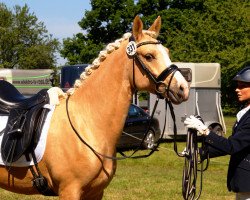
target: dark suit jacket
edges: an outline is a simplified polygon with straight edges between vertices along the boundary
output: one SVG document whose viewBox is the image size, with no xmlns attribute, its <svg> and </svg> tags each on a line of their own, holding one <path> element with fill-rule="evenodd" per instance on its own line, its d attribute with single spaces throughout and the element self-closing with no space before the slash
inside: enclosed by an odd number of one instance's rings
<svg viewBox="0 0 250 200">
<path fill-rule="evenodd" d="M 250 109 L 242 117 L 238 123 L 233 128 L 233 133 L 228 139 L 220 136 L 212 132 L 210 132 L 205 141 L 209 146 L 208 150 L 210 158 L 226 155 L 228 154 L 231 155 L 229 164 L 227 180 L 227 186 L 229 191 L 240 192 L 250 192 Z"/>
</svg>

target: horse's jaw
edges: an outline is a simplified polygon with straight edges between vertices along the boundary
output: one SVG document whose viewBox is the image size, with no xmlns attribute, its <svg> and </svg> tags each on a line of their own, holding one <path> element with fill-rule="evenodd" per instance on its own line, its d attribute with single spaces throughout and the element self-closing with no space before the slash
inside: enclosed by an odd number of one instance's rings
<svg viewBox="0 0 250 200">
<path fill-rule="evenodd" d="M 186 87 L 182 89 L 181 87 L 177 93 L 172 91 L 171 89 L 168 93 L 168 97 L 172 103 L 177 105 L 182 103 L 183 102 L 187 101 L 189 96 L 189 88 L 187 87 Z"/>
<path fill-rule="evenodd" d="M 189 93 L 190 89 L 187 83 L 188 82 L 184 82 L 179 85 L 176 83 L 170 85 L 170 87 L 166 86 L 167 87 L 163 88 L 161 95 L 163 97 L 170 100 L 172 103 L 177 105 L 182 103 L 183 102 L 187 101 L 189 97 Z"/>
<path fill-rule="evenodd" d="M 167 85 L 171 84 L 169 85 L 171 86 L 167 86 L 165 94 L 165 98 L 169 98 L 172 103 L 177 105 L 188 100 L 189 96 L 190 89 L 188 83 L 179 71 L 178 71 L 174 74 L 173 78 L 174 79 L 167 84 Z"/>
</svg>

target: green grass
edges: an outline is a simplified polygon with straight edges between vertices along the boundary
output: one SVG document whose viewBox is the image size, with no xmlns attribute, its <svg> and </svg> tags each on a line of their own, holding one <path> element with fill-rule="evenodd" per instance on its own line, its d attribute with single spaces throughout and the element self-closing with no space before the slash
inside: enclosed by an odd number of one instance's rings
<svg viewBox="0 0 250 200">
<path fill-rule="evenodd" d="M 158 151 L 148 158 L 135 160 L 133 159 L 129 159 L 118 161 L 117 171 L 115 176 L 105 192 L 103 199 L 106 200 L 182 200 L 182 172 L 184 161 L 184 159 L 177 156 L 173 150 L 173 143 L 162 143 Z M 200 200 L 231 200 L 235 199 L 234 194 L 227 191 L 226 180 L 229 156 L 212 159 L 210 161 L 209 169 L 203 173 L 203 188 Z M 7 200 L 18 199 L 29 200 L 33 199 L 40 200 L 51 200 L 56 198 L 45 197 L 37 195 L 33 196 L 19 195 L 2 190 L 0 190 L 0 200 Z M 231 128 L 235 119 L 234 117 L 225 117 L 227 128 L 227 136 L 231 134 Z M 178 147 L 179 151 L 183 150 L 186 142 L 178 142 Z M 147 153 L 143 151 L 139 153 Z"/>
<path fill-rule="evenodd" d="M 116 175 L 108 188 L 106 189 L 104 199 L 107 200 L 130 200 L 134 199 L 139 200 L 151 200 L 160 199 L 158 200 L 166 199 L 175 200 L 182 199 L 182 172 L 184 161 L 184 159 L 176 156 L 175 152 L 173 152 L 173 143 L 167 143 L 161 145 L 160 151 L 157 152 L 152 156 L 143 160 L 127 160 L 118 162 L 118 169 Z M 216 199 L 226 199 L 224 200 L 234 199 L 234 195 L 228 192 L 226 186 L 226 178 L 228 163 L 228 157 L 212 159 L 211 161 L 208 170 L 203 173 L 203 189 L 201 199 L 207 200 Z M 186 144 L 180 142 L 178 148 L 182 150 Z M 199 182 L 197 182 L 197 186 L 199 186 Z"/>
</svg>

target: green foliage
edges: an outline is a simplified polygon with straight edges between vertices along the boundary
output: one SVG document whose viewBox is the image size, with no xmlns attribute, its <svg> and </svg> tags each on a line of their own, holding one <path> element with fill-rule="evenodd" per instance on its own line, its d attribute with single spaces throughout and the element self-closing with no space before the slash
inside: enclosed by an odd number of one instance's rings
<svg viewBox="0 0 250 200">
<path fill-rule="evenodd" d="M 139 100 L 143 101 L 144 100 L 149 100 L 149 93 L 145 91 L 142 91 L 138 92 L 138 94 L 139 98 L 138 96 Z"/>
<path fill-rule="evenodd" d="M 223 115 L 226 116 L 236 116 L 236 115 L 239 110 L 239 108 L 238 110 L 239 106 L 238 107 L 237 109 L 235 105 L 235 107 L 229 106 L 224 106 L 223 109 Z"/>
<path fill-rule="evenodd" d="M 92 11 L 86 11 L 83 18 L 79 23 L 79 24 L 86 34 L 80 33 L 71 38 L 68 38 L 63 41 L 63 48 L 61 52 L 62 56 L 67 58 L 70 64 L 84 63 L 88 63 L 96 57 L 101 49 L 103 49 L 106 44 L 119 38 L 125 33 L 131 31 L 132 20 L 136 14 L 136 8 L 133 0 L 119 0 L 121 1 L 113 0 L 106 1 L 100 0 L 91 0 Z"/>
<path fill-rule="evenodd" d="M 54 66 L 55 62 L 55 53 L 59 46 L 59 42 L 55 39 L 52 39 L 52 36 L 48 34 L 46 29 L 43 23 L 38 21 L 37 17 L 33 13 L 29 13 L 29 9 L 27 5 L 23 6 L 25 7 L 16 6 L 11 10 L 7 8 L 5 4 L 0 3 L 0 64 L 0 68 L 17 68 L 21 69 L 44 68 L 50 68 Z"/>
<path fill-rule="evenodd" d="M 250 1 L 248 0 L 182 0 L 139 0 L 135 1 L 129 0 L 122 0 L 118 1 L 112 0 L 91 0 L 92 10 L 86 11 L 83 18 L 79 23 L 84 32 L 76 35 L 72 38 L 65 39 L 63 49 L 60 53 L 69 60 L 70 64 L 83 63 L 87 63 L 94 59 L 102 48 L 108 43 L 120 37 L 126 32 L 131 31 L 131 23 L 135 15 L 139 14 L 144 22 L 145 26 L 150 26 L 159 14 L 162 18 L 162 27 L 159 39 L 170 49 L 171 55 L 173 61 L 188 62 L 216 62 L 221 64 L 222 83 L 221 87 L 222 91 L 222 100 L 223 106 L 235 106 L 237 101 L 233 91 L 232 77 L 243 67 L 245 62 L 250 60 L 249 40 L 250 24 L 249 16 L 250 8 Z"/>
</svg>

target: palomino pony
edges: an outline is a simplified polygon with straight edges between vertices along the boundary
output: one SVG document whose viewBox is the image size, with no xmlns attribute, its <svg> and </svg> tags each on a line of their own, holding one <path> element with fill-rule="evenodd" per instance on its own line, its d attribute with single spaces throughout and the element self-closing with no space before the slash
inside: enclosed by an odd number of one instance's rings
<svg viewBox="0 0 250 200">
<path fill-rule="evenodd" d="M 130 33 L 125 34 L 122 38 L 108 45 L 105 50 L 100 52 L 99 57 L 90 65 L 76 82 L 67 99 L 60 99 L 60 104 L 55 108 L 48 133 L 46 147 L 44 155 L 41 161 L 38 165 L 43 176 L 46 177 L 49 186 L 53 191 L 61 200 L 102 199 L 104 190 L 110 182 L 116 170 L 116 160 L 111 158 L 116 156 L 116 145 L 121 134 L 131 101 L 133 94 L 135 90 L 143 90 L 158 94 L 165 98 L 169 98 L 174 104 L 179 104 L 188 99 L 189 91 L 188 84 L 176 66 L 172 65 L 167 49 L 162 46 L 156 39 L 159 33 L 161 25 L 161 19 L 159 16 L 148 30 L 143 30 L 143 25 L 141 20 L 137 15 L 133 22 L 132 34 Z M 11 167 L 8 172 L 5 166 L 0 166 L 0 187 L 13 192 L 25 194 L 37 194 L 38 192 L 32 185 L 32 181 L 33 177 L 28 167 Z"/>
</svg>

